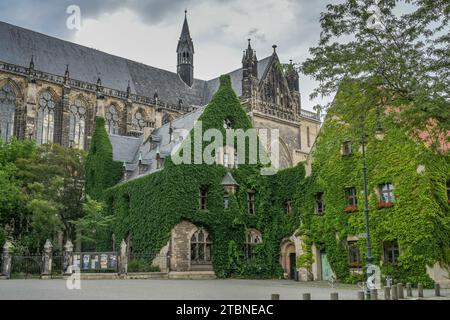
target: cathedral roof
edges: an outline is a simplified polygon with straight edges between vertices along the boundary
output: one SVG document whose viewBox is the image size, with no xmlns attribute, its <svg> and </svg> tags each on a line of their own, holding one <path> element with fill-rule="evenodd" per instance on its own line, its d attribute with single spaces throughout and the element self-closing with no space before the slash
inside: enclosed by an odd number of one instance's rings
<svg viewBox="0 0 450 320">
<path fill-rule="evenodd" d="M 208 81 L 194 79 L 193 87 L 188 87 L 175 72 L 164 70 L 73 43 L 16 26 L 0 21 L 0 61 L 24 67 L 28 67 L 31 57 L 34 56 L 35 69 L 56 75 L 65 75 L 66 65 L 69 65 L 71 78 L 77 80 L 95 84 L 100 76 L 103 87 L 125 91 L 130 80 L 131 93 L 152 98 L 156 91 L 161 102 L 177 105 L 181 99 L 183 104 L 197 106 L 206 105 L 210 100 L 219 87 L 219 77 Z M 242 93 L 242 69 L 238 69 L 229 73 L 233 88 L 239 97 Z M 263 75 L 271 57 L 258 61 L 258 74 Z M 190 32 L 186 24 L 186 33 Z"/>
</svg>

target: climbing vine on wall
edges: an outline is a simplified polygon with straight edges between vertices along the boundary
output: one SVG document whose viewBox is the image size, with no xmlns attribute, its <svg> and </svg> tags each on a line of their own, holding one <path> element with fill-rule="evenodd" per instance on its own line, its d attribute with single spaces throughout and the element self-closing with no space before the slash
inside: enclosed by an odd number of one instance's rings
<svg viewBox="0 0 450 320">
<path fill-rule="evenodd" d="M 399 123 L 400 114 L 384 106 L 381 113 L 378 106 L 381 91 L 373 89 L 372 83 L 362 91 L 364 85 L 351 82 L 344 82 L 331 108 L 317 141 L 312 166 L 312 174 L 305 182 L 298 195 L 298 199 L 303 205 L 301 218 L 312 242 L 325 251 L 332 268 L 341 280 L 350 281 L 354 279 L 349 272 L 347 244 L 347 235 L 356 236 L 365 233 L 365 228 L 363 208 L 362 163 L 360 145 L 360 124 L 364 121 L 367 135 L 366 156 L 368 172 L 368 185 L 372 249 L 376 264 L 380 265 L 383 275 L 388 275 L 399 281 L 415 283 L 421 282 L 429 286 L 433 283 L 426 273 L 426 265 L 432 265 L 437 262 L 449 263 L 448 252 L 450 244 L 450 214 L 445 188 L 446 182 L 450 177 L 450 160 L 448 155 L 435 154 L 421 141 L 414 140 Z M 377 191 L 378 184 L 393 183 L 395 199 L 394 206 L 380 209 L 377 205 L 379 198 Z M 400 255 L 397 264 L 389 265 L 383 258 L 383 243 L 389 241 L 398 241 Z M 357 211 L 351 213 L 343 212 L 347 204 L 344 188 L 355 187 L 357 192 Z M 325 209 L 323 215 L 314 214 L 314 195 L 318 192 L 323 192 Z M 380 122 L 383 126 L 386 134 L 383 140 L 377 140 L 373 133 Z M 341 153 L 341 146 L 346 140 L 351 142 L 353 152 L 345 157 Z M 366 250 L 366 239 L 359 239 L 358 244 L 364 262 Z"/>
<path fill-rule="evenodd" d="M 104 191 L 108 188 L 113 186 L 120 180 L 122 173 L 122 163 L 113 161 L 113 153 L 112 146 L 105 128 L 105 120 L 99 116 L 96 120 L 96 124 L 89 153 L 86 162 L 86 193 L 94 199 L 98 200 L 103 199 Z"/>
<path fill-rule="evenodd" d="M 191 164 L 174 164 L 170 158 L 166 158 L 164 170 L 115 186 L 110 189 L 106 198 L 108 207 L 116 216 L 114 231 L 117 239 L 125 238 L 127 234 L 132 234 L 134 251 L 157 254 L 168 241 L 173 227 L 183 220 L 187 220 L 199 227 L 204 227 L 212 235 L 212 264 L 217 277 L 274 278 L 282 276 L 280 261 L 280 246 L 283 239 L 292 235 L 299 222 L 298 209 L 288 214 L 285 207 L 287 201 L 291 201 L 296 189 L 304 178 L 304 169 L 303 165 L 281 171 L 271 176 L 260 175 L 261 164 L 242 164 L 230 171 L 239 185 L 238 191 L 230 196 L 229 208 L 225 210 L 223 202 L 224 190 L 221 182 L 228 169 L 221 165 Z M 204 130 L 215 128 L 225 133 L 223 125 L 225 119 L 230 120 L 234 129 L 249 129 L 252 125 L 232 88 L 229 76 L 222 76 L 220 88 L 204 111 L 200 118 Z M 251 260 L 244 260 L 244 245 L 246 238 L 246 229 L 255 228 L 262 233 L 263 243 L 255 247 L 255 258 Z M 247 211 L 247 189 L 256 190 L 256 214 L 250 215 Z M 204 187 L 208 189 L 207 210 L 199 210 L 199 190 Z"/>
</svg>

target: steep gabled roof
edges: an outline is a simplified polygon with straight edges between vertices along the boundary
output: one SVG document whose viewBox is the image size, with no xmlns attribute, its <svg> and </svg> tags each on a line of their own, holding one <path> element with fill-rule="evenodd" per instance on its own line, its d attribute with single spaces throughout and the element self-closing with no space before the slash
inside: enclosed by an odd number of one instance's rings
<svg viewBox="0 0 450 320">
<path fill-rule="evenodd" d="M 219 77 L 208 81 L 195 79 L 192 87 L 187 86 L 177 73 L 157 68 L 63 40 L 9 24 L 0 21 L 0 61 L 21 66 L 28 67 L 31 57 L 34 56 L 35 69 L 56 75 L 64 75 L 66 67 L 69 64 L 70 78 L 95 84 L 100 76 L 104 87 L 125 91 L 130 80 L 131 93 L 152 98 L 155 92 L 158 92 L 158 97 L 162 102 L 177 105 L 180 99 L 187 105 L 201 106 L 207 104 L 219 87 Z M 239 97 L 242 93 L 242 69 L 238 69 L 229 73 L 233 88 Z M 271 56 L 259 61 L 258 66 L 258 74 L 263 75 L 270 61 Z"/>
</svg>

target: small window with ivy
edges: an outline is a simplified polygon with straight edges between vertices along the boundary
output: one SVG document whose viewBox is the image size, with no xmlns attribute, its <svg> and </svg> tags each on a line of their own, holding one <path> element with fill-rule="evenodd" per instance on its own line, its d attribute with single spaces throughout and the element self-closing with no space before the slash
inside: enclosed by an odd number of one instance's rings
<svg viewBox="0 0 450 320">
<path fill-rule="evenodd" d="M 361 268 L 362 264 L 361 263 L 361 259 L 360 252 L 357 241 L 349 241 L 348 244 L 349 265 L 350 268 Z"/>
<path fill-rule="evenodd" d="M 399 248 L 397 241 L 388 241 L 383 243 L 384 255 L 384 262 L 388 264 L 395 264 L 398 262 L 398 258 L 400 253 Z"/>
<path fill-rule="evenodd" d="M 224 195 L 223 201 L 224 199 L 224 209 L 229 209 L 229 204 L 230 198 L 229 200 L 229 195 L 230 194 L 226 193 Z"/>
<path fill-rule="evenodd" d="M 202 210 L 206 210 L 207 208 L 207 203 L 208 191 L 206 187 L 201 187 L 199 191 L 199 208 Z"/>
<path fill-rule="evenodd" d="M 344 141 L 342 145 L 341 154 L 344 156 L 348 156 L 352 154 L 352 145 L 350 141 Z"/>
<path fill-rule="evenodd" d="M 223 125 L 224 129 L 232 129 L 232 124 L 231 120 L 227 119 L 225 119 Z"/>
<path fill-rule="evenodd" d="M 324 198 L 323 200 L 324 193 L 322 192 L 317 192 L 315 195 L 315 213 L 320 215 L 323 214 L 324 210 Z"/>
<path fill-rule="evenodd" d="M 247 193 L 248 211 L 248 213 L 252 215 L 256 213 L 255 204 L 255 191 L 253 190 L 248 190 Z"/>
<path fill-rule="evenodd" d="M 450 180 L 448 180 L 446 185 L 447 193 L 447 199 L 449 205 L 450 203 Z"/>
<path fill-rule="evenodd" d="M 290 200 L 289 200 L 285 202 L 285 210 L 286 214 L 291 215 L 293 211 L 292 205 L 292 201 Z"/>
<path fill-rule="evenodd" d="M 392 183 L 383 183 L 385 184 L 380 184 L 378 188 L 379 196 L 378 208 L 382 208 L 391 207 L 393 206 L 395 201 L 394 192 L 394 187 Z"/>
<path fill-rule="evenodd" d="M 348 188 L 345 189 L 346 206 L 344 210 L 346 212 L 353 212 L 357 210 L 357 201 L 356 188 L 352 187 Z"/>
<path fill-rule="evenodd" d="M 244 248 L 245 259 L 247 260 L 254 259 L 255 257 L 255 246 L 262 243 L 262 237 L 261 233 L 257 230 L 252 229 L 247 231 L 245 247 Z"/>
</svg>

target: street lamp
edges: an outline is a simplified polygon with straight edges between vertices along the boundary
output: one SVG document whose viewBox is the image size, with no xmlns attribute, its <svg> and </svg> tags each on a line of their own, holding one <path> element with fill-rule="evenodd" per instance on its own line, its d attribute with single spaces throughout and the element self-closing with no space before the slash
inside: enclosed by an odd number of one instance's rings
<svg viewBox="0 0 450 320">
<path fill-rule="evenodd" d="M 367 278 L 366 289 L 366 300 L 370 300 L 370 289 L 369 284 L 372 274 L 369 274 L 369 270 L 373 270 L 372 266 L 373 260 L 372 253 L 370 232 L 369 219 L 368 195 L 367 188 L 367 170 L 365 154 L 365 148 L 366 140 L 367 136 L 365 132 L 365 119 L 364 117 L 365 113 L 364 110 L 361 116 L 361 138 L 363 173 L 363 182 L 364 204 L 364 208 L 366 239 L 367 254 L 366 257 Z M 381 125 L 379 118 L 379 110 L 377 107 L 377 122 L 375 130 L 375 136 L 377 140 L 383 140 L 384 136 L 384 129 Z"/>
</svg>

